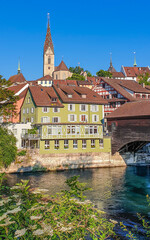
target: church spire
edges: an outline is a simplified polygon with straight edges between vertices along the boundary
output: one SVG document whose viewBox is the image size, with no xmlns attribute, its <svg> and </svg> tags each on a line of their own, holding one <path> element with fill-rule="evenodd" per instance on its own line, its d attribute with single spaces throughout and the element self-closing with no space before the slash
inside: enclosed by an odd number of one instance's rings
<svg viewBox="0 0 150 240">
<path fill-rule="evenodd" d="M 48 21 L 47 30 L 46 37 L 44 45 L 44 55 L 47 50 L 49 46 L 50 47 L 54 55 L 54 49 L 51 35 L 50 26 L 50 21 L 49 12 L 48 14 Z"/>
<path fill-rule="evenodd" d="M 136 52 L 134 52 L 134 65 L 132 66 L 136 67 L 137 66 L 136 59 Z"/>
<path fill-rule="evenodd" d="M 18 61 L 18 73 L 19 75 L 21 71 L 20 66 L 20 58 Z"/>
<path fill-rule="evenodd" d="M 108 71 L 112 73 L 112 72 L 116 72 L 116 71 L 112 64 L 112 53 L 110 53 L 110 66 L 108 70 Z"/>
<path fill-rule="evenodd" d="M 110 67 L 112 67 L 112 53 L 110 53 Z"/>
</svg>

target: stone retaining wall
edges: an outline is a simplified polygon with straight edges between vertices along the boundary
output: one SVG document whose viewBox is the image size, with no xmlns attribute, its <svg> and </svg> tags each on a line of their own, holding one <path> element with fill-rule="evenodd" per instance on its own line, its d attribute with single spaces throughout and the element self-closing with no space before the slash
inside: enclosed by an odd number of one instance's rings
<svg viewBox="0 0 150 240">
<path fill-rule="evenodd" d="M 45 171 L 66 170 L 71 169 L 88 168 L 111 167 L 125 166 L 127 166 L 126 165 L 123 159 L 119 153 L 115 153 L 112 157 L 110 153 L 89 153 L 63 154 L 57 154 L 39 155 L 39 154 L 38 150 L 31 150 L 27 152 L 26 156 L 22 156 L 18 157 L 16 161 L 10 165 L 10 167 L 6 169 L 1 169 L 1 172 L 12 173 L 38 171 Z"/>
</svg>

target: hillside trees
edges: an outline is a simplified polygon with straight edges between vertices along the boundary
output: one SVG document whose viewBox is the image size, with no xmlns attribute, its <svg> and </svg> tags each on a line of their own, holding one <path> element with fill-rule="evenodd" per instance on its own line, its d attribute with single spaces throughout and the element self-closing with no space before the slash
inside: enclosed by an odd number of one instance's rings
<svg viewBox="0 0 150 240">
<path fill-rule="evenodd" d="M 105 71 L 101 69 L 102 70 L 99 70 L 96 74 L 97 76 L 102 77 L 107 77 L 111 78 L 112 77 L 112 73 L 111 73 L 107 71 Z"/>
<path fill-rule="evenodd" d="M 7 129 L 1 125 L 0 128 L 0 167 L 8 167 L 15 158 L 17 153 L 16 143 L 16 139 L 12 133 L 9 133 Z M 0 75 L 0 116 L 3 116 L 3 119 L 6 119 L 10 117 L 10 116 L 14 116 L 16 113 L 16 106 L 15 104 L 18 99 L 18 97 L 13 94 L 15 93 L 11 91 L 7 88 L 12 84 Z"/>
<path fill-rule="evenodd" d="M 8 87 L 10 87 L 11 83 L 11 82 L 8 81 L 0 75 L 0 116 L 3 116 L 5 119 L 10 116 L 15 115 L 16 115 L 16 106 L 15 104 L 18 99 L 18 96 L 15 96 L 13 91 L 9 90 Z"/>
<path fill-rule="evenodd" d="M 148 72 L 147 72 L 145 73 L 144 73 L 138 76 L 139 85 L 140 84 L 150 85 L 149 78 L 150 80 L 150 76 Z"/>
</svg>

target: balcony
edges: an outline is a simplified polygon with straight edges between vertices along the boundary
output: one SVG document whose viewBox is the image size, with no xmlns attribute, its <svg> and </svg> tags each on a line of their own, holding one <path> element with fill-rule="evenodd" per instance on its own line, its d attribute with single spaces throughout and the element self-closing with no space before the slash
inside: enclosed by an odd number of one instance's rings
<svg viewBox="0 0 150 240">
<path fill-rule="evenodd" d="M 103 130 L 102 125 L 98 125 L 96 124 L 94 125 L 56 125 L 47 125 L 42 127 L 42 132 L 41 139 L 84 139 L 89 139 L 102 138 L 103 136 Z"/>
<path fill-rule="evenodd" d="M 22 134 L 21 137 L 22 139 L 27 140 L 39 140 L 41 138 L 40 134 L 32 134 L 24 133 L 26 134 Z"/>
</svg>

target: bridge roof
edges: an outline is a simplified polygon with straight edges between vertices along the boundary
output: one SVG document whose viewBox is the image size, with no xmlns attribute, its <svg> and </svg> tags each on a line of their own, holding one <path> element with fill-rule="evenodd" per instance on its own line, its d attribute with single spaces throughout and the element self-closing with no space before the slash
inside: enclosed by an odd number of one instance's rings
<svg viewBox="0 0 150 240">
<path fill-rule="evenodd" d="M 150 100 L 138 100 L 140 101 L 130 102 L 126 103 L 121 106 L 113 112 L 109 114 L 106 118 L 109 120 L 110 119 L 129 118 L 134 118 L 141 117 L 139 118 L 143 117 L 143 118 L 147 116 L 148 117 L 150 117 Z"/>
</svg>

